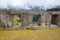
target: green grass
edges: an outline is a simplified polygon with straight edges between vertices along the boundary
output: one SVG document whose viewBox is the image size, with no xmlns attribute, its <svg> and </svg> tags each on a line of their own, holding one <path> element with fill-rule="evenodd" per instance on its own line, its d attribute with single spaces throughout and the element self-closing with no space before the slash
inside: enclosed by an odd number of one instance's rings
<svg viewBox="0 0 60 40">
<path fill-rule="evenodd" d="M 0 32 L 0 40 L 60 40 L 60 28 L 57 28 L 53 29 L 46 29 L 34 30 L 12 30 L 14 31 L 2 30 Z"/>
</svg>

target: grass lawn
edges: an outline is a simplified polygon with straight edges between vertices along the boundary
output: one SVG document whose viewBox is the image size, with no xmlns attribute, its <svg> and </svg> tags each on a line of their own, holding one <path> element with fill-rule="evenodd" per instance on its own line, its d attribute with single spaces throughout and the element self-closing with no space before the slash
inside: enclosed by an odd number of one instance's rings
<svg viewBox="0 0 60 40">
<path fill-rule="evenodd" d="M 53 29 L 46 29 L 34 30 L 12 30 L 14 31 L 2 30 L 0 32 L 0 40 L 60 40 L 60 28 L 57 28 Z"/>
</svg>

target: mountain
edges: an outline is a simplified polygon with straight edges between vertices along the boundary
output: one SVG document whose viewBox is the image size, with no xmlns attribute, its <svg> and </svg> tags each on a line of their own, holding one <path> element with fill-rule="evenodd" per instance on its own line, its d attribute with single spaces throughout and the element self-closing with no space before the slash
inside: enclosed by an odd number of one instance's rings
<svg viewBox="0 0 60 40">
<path fill-rule="evenodd" d="M 45 11 L 44 8 L 36 5 L 31 4 L 27 3 L 29 4 L 26 4 L 22 6 L 17 6 L 7 5 L 7 8 L 0 8 L 0 10 L 27 10 L 38 11 Z"/>
<path fill-rule="evenodd" d="M 60 6 L 58 6 L 60 5 L 56 6 L 50 9 L 47 9 L 47 11 L 60 11 Z"/>
</svg>

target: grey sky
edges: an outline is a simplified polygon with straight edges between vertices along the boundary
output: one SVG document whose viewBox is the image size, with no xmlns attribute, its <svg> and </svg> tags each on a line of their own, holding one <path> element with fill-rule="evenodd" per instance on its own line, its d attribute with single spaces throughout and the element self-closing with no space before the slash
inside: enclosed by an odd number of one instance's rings
<svg viewBox="0 0 60 40">
<path fill-rule="evenodd" d="M 25 4 L 30 3 L 35 5 L 42 6 L 42 5 L 46 8 L 50 6 L 53 6 L 60 5 L 60 0 L 0 0 L 0 7 L 7 7 L 7 5 L 20 6 L 21 6 Z"/>
</svg>

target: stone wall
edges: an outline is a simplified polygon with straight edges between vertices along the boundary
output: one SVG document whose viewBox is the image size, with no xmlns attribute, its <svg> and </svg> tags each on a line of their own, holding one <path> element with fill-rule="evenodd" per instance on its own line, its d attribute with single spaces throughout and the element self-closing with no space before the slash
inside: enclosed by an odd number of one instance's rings
<svg viewBox="0 0 60 40">
<path fill-rule="evenodd" d="M 1 15 L 2 14 L 6 14 L 4 15 L 8 16 L 6 20 L 8 21 L 4 23 L 7 24 L 8 22 L 9 26 L 13 26 L 12 21 L 13 23 L 13 15 L 21 15 L 21 20 L 22 18 L 21 23 L 22 21 L 22 26 L 25 26 L 32 23 L 33 15 L 41 15 L 40 19 L 40 23 L 42 27 L 46 26 L 47 24 L 50 28 L 51 22 L 52 15 L 53 15 L 57 14 L 58 16 L 58 22 L 57 23 L 59 27 L 60 25 L 60 12 L 41 12 L 29 11 L 0 11 L 0 17 Z M 1 13 L 1 12 L 2 12 L 3 13 Z M 1 19 L 2 18 L 0 18 L 0 19 Z M 4 20 L 5 20 L 5 19 L 4 18 Z"/>
<path fill-rule="evenodd" d="M 60 28 L 60 15 L 58 15 L 58 25 Z"/>
</svg>

